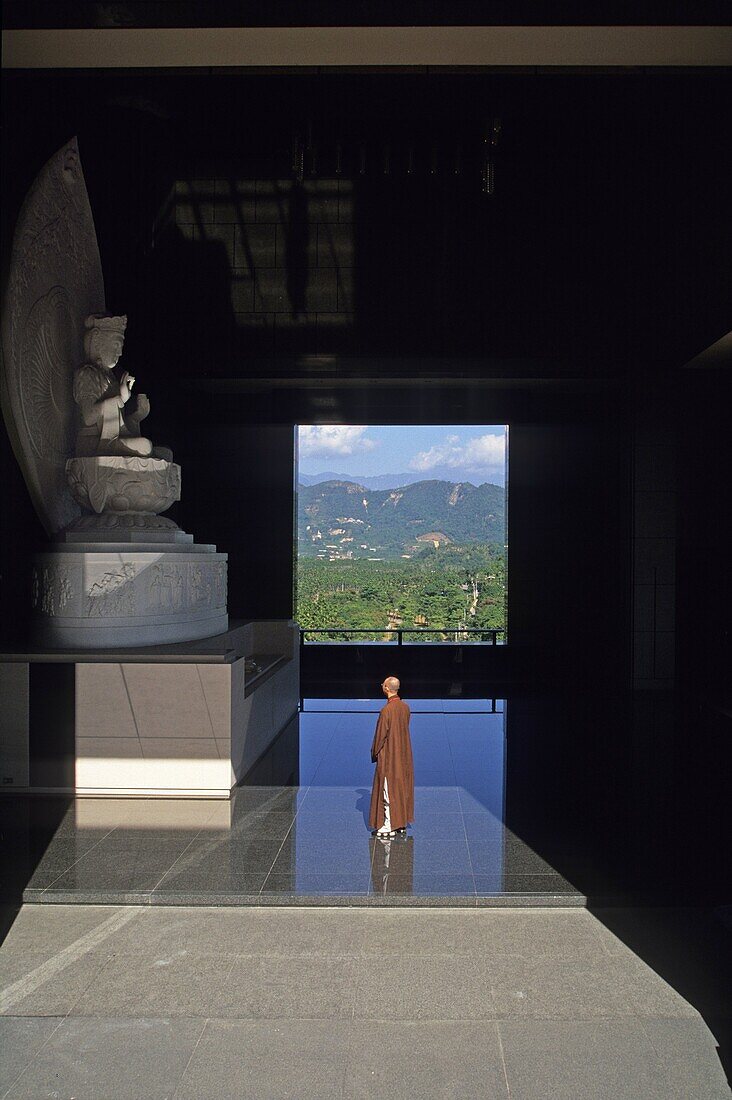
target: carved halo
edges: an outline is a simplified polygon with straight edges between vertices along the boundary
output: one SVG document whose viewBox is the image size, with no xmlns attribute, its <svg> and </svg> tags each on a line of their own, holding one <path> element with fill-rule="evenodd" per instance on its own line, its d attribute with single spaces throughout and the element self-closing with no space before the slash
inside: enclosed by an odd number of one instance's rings
<svg viewBox="0 0 732 1100">
<path fill-rule="evenodd" d="M 83 362 L 84 319 L 91 314 L 105 312 L 104 289 L 98 245 L 76 139 L 72 139 L 47 162 L 29 191 L 19 215 L 14 235 L 3 314 L 0 395 L 3 413 L 14 450 L 38 515 L 49 534 L 56 533 L 80 514 L 66 483 L 64 463 L 73 452 L 74 414 L 72 392 L 73 371 Z"/>
</svg>

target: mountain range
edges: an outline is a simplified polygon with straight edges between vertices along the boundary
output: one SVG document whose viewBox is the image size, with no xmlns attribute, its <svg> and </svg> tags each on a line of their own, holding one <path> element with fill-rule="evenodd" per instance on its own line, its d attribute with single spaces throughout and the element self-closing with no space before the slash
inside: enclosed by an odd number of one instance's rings
<svg viewBox="0 0 732 1100">
<path fill-rule="evenodd" d="M 397 558 L 403 555 L 413 556 L 429 546 L 494 542 L 505 544 L 505 489 L 487 482 L 477 487 L 467 482 L 424 480 L 391 488 L 373 489 L 349 479 L 335 479 L 298 487 L 298 525 L 299 551 L 300 555 L 336 558 Z"/>
<path fill-rule="evenodd" d="M 399 488 L 426 480 L 423 472 L 412 471 L 392 474 L 390 473 L 370 476 L 366 475 L 344 474 L 332 471 L 316 474 L 299 473 L 299 484 L 309 486 L 331 481 L 346 482 L 358 484 L 370 489 L 392 489 Z M 431 480 L 439 480 L 454 483 L 455 470 L 446 466 L 438 466 L 430 471 Z M 477 487 L 481 482 L 479 477 L 472 476 L 465 479 L 461 484 L 470 484 Z"/>
</svg>

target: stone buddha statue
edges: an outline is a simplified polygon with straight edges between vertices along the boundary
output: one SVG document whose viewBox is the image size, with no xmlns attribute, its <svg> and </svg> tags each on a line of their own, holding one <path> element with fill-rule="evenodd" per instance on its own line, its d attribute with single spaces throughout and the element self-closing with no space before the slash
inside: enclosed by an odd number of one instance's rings
<svg viewBox="0 0 732 1100">
<path fill-rule="evenodd" d="M 172 461 L 172 454 L 167 448 L 157 447 L 140 433 L 140 424 L 149 414 L 150 404 L 146 395 L 138 394 L 134 409 L 128 412 L 135 378 L 126 371 L 117 379 L 114 370 L 122 354 L 127 317 L 93 313 L 85 319 L 84 351 L 88 361 L 74 372 L 73 395 L 81 414 L 81 427 L 76 438 L 76 457 L 107 456 L 132 456 L 157 458 Z"/>
<path fill-rule="evenodd" d="M 75 456 L 66 461 L 66 479 L 73 498 L 90 516 L 83 516 L 67 529 L 67 534 L 93 531 L 97 539 L 104 530 L 117 537 L 123 529 L 140 532 L 143 528 L 174 531 L 181 535 L 174 521 L 159 515 L 180 498 L 180 470 L 168 448 L 154 446 L 151 440 L 141 434 L 140 425 L 151 409 L 147 396 L 141 394 L 131 400 L 135 379 L 126 371 L 118 378 L 114 371 L 122 353 L 127 317 L 92 313 L 85 320 L 84 350 L 87 361 L 73 374 L 73 396 L 79 410 L 81 423 L 76 437 Z"/>
</svg>

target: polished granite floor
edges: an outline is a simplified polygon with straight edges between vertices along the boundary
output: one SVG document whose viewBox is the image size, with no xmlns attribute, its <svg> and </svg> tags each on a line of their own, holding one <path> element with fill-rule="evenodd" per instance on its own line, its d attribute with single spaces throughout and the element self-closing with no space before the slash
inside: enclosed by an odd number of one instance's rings
<svg viewBox="0 0 732 1100">
<path fill-rule="evenodd" d="M 508 826 L 506 816 L 506 709 L 502 700 L 412 700 L 412 734 L 415 762 L 415 821 L 406 837 L 384 842 L 370 836 L 367 818 L 373 769 L 369 751 L 379 703 L 375 700 L 306 700 L 296 733 L 292 771 L 299 783 L 289 786 L 246 786 L 238 789 L 230 803 L 177 800 L 74 799 L 66 803 L 53 799 L 24 799 L 25 822 L 18 823 L 19 799 L 10 799 L 15 815 L 15 870 L 26 902 L 57 903 L 89 902 L 163 904 L 276 904 L 299 901 L 357 904 L 585 904 L 585 893 L 551 861 L 550 847 L 540 852 Z M 571 846 L 576 860 L 582 838 L 575 837 Z"/>
<path fill-rule="evenodd" d="M 402 1100 L 730 1100 L 723 1067 L 730 1028 L 720 950 L 724 928 L 713 912 L 562 909 L 423 909 L 98 906 L 26 905 L 14 916 L 0 953 L 0 1095 L 8 1100 L 228 1100 L 351 1100 L 388 1097 Z M 686 971 L 648 954 L 648 946 L 679 942 L 674 954 Z"/>
</svg>

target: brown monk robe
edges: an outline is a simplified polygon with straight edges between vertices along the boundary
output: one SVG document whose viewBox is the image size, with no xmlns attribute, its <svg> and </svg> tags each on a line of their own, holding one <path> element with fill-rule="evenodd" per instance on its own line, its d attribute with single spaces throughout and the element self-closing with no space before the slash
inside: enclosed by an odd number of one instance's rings
<svg viewBox="0 0 732 1100">
<path fill-rule="evenodd" d="M 387 702 L 380 712 L 371 749 L 372 760 L 376 765 L 371 798 L 369 823 L 372 829 L 386 831 L 404 829 L 414 818 L 414 783 L 413 760 L 409 728 L 410 712 L 408 705 L 398 697 L 399 681 L 394 677 L 388 677 L 381 686 L 387 697 Z"/>
</svg>

